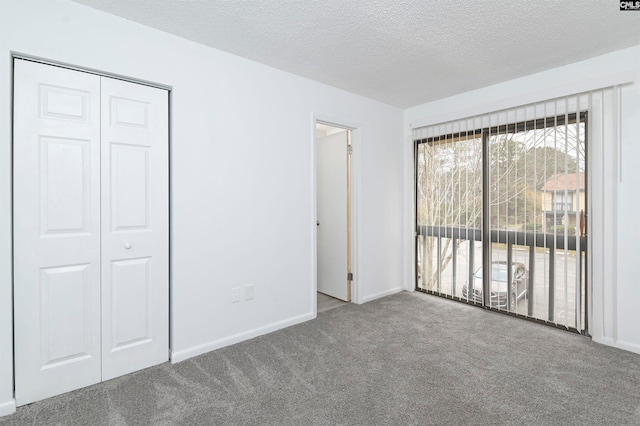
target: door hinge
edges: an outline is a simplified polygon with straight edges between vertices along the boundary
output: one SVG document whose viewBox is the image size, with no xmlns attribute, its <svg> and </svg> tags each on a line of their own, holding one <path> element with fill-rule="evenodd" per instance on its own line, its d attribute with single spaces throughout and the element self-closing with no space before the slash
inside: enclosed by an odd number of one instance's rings
<svg viewBox="0 0 640 426">
<path fill-rule="evenodd" d="M 353 273 L 351 272 L 350 271 L 347 275 L 347 280 L 349 281 L 353 281 Z"/>
<path fill-rule="evenodd" d="M 352 145 L 348 145 L 347 148 L 347 154 L 350 155 L 353 153 L 353 149 Z"/>
</svg>

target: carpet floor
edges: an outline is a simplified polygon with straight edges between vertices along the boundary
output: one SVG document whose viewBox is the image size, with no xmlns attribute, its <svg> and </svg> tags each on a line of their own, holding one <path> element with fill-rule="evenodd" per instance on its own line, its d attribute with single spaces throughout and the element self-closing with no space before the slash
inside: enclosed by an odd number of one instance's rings
<svg viewBox="0 0 640 426">
<path fill-rule="evenodd" d="M 404 292 L 362 305 L 349 304 L 319 314 L 317 319 L 190 359 L 175 365 L 162 365 L 19 408 L 16 414 L 0 418 L 0 425 L 408 425 L 451 424 L 615 425 L 640 424 L 640 355 L 593 343 L 589 338 L 428 295 Z"/>
</svg>

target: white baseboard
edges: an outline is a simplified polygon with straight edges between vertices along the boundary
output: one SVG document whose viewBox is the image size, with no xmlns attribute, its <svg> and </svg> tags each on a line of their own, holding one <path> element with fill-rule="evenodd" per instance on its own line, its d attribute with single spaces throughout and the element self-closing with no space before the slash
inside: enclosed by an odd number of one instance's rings
<svg viewBox="0 0 640 426">
<path fill-rule="evenodd" d="M 12 414 L 16 412 L 16 405 L 15 400 L 12 399 L 12 400 L 5 402 L 0 403 L 0 417 L 3 416 Z"/>
<path fill-rule="evenodd" d="M 640 354 L 640 345 L 623 341 L 618 340 L 616 343 L 616 347 L 632 352 L 639 354 Z"/>
<path fill-rule="evenodd" d="M 174 364 L 196 356 L 259 336 L 284 328 L 297 324 L 308 321 L 317 317 L 312 313 L 308 313 L 303 315 L 295 317 L 240 333 L 214 341 L 199 345 L 188 349 L 172 352 L 171 363 Z"/>
<path fill-rule="evenodd" d="M 615 340 L 611 338 L 605 337 L 599 337 L 595 335 L 591 335 L 591 340 L 597 343 L 609 346 L 615 346 Z"/>
<path fill-rule="evenodd" d="M 362 303 L 366 303 L 374 300 L 397 293 L 404 291 L 405 291 L 405 287 L 397 287 L 392 289 L 391 289 L 371 295 L 367 296 L 364 296 L 361 300 Z"/>
<path fill-rule="evenodd" d="M 615 340 L 611 338 L 601 338 L 591 337 L 594 342 L 613 347 L 635 353 L 640 354 L 640 345 L 634 343 L 624 342 L 626 341 Z"/>
</svg>

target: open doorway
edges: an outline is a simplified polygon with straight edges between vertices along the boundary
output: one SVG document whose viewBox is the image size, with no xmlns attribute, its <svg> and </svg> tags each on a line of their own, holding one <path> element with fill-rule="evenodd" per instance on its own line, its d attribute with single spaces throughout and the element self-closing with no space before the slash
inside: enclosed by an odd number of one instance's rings
<svg viewBox="0 0 640 426">
<path fill-rule="evenodd" d="M 351 137 L 352 130 L 320 122 L 316 122 L 316 158 L 317 212 L 316 218 L 317 240 L 317 290 L 318 312 L 342 305 L 351 301 L 352 267 L 351 209 L 351 158 L 352 150 Z"/>
</svg>

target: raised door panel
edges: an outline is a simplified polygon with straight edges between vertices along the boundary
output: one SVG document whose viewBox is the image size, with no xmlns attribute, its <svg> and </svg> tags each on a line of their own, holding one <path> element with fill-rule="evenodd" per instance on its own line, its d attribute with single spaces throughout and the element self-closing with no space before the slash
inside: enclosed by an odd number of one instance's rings
<svg viewBox="0 0 640 426">
<path fill-rule="evenodd" d="M 40 305 L 41 339 L 42 369 L 49 369 L 67 363 L 86 358 L 91 356 L 91 342 L 92 322 L 89 298 L 91 294 L 90 265 L 84 264 L 44 268 L 40 269 Z"/>
<path fill-rule="evenodd" d="M 13 147 L 14 175 L 14 255 L 15 391 L 17 404 L 21 405 L 95 383 L 100 381 L 100 134 L 99 76 L 16 59 L 14 71 L 14 143 Z"/>
<path fill-rule="evenodd" d="M 112 232 L 139 230 L 149 230 L 150 202 L 150 147 L 114 143 L 110 145 L 111 176 L 111 228 Z"/>
<path fill-rule="evenodd" d="M 39 164 L 39 197 L 41 236 L 59 236 L 89 232 L 91 208 L 90 204 L 92 171 L 90 153 L 90 140 L 84 140 L 41 136 L 39 142 L 40 159 Z"/>
<path fill-rule="evenodd" d="M 125 350 L 132 346 L 150 343 L 152 339 L 152 322 L 151 313 L 152 295 L 150 273 L 150 258 L 139 258 L 113 261 L 111 265 L 112 288 L 111 293 L 111 321 L 112 325 L 110 334 L 112 351 Z"/>
<path fill-rule="evenodd" d="M 168 360 L 168 294 L 168 93 L 163 90 L 102 77 L 102 244 L 103 356 L 102 371 L 104 380 L 154 365 Z"/>
</svg>

